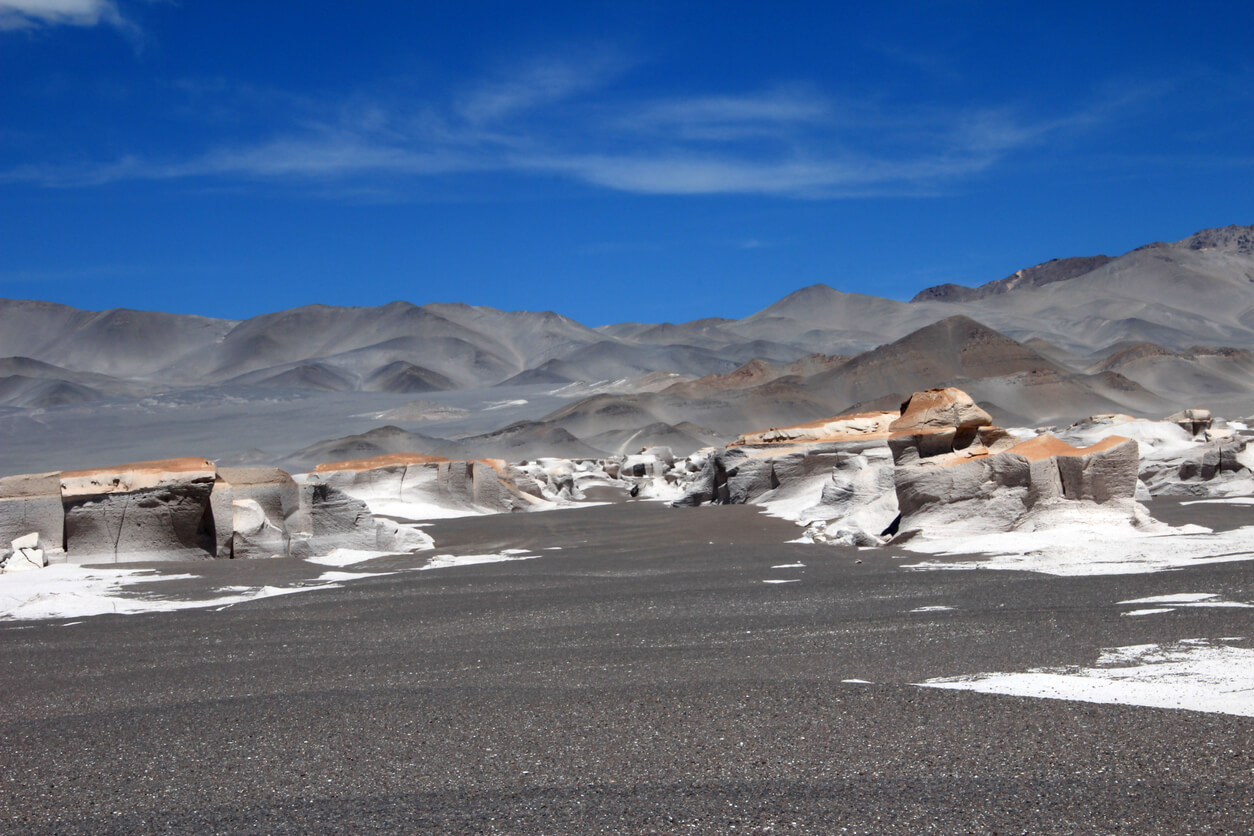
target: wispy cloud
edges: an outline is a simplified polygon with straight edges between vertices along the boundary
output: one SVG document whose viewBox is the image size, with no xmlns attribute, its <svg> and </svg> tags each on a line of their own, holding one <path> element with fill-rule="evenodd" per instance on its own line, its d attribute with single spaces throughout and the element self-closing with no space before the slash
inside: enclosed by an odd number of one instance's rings
<svg viewBox="0 0 1254 836">
<path fill-rule="evenodd" d="M 336 182 L 355 195 L 378 187 L 401 193 L 422 178 L 473 172 L 555 177 L 628 193 L 663 195 L 757 194 L 793 198 L 833 198 L 859 195 L 935 193 L 1037 145 L 1091 129 L 1117 117 L 1120 103 L 1106 100 L 1073 113 L 1041 116 L 1015 107 L 924 109 L 875 101 L 840 101 L 802 84 L 746 92 L 628 99 L 614 93 L 614 84 L 632 64 L 613 56 L 576 61 L 538 62 L 445 94 L 420 100 L 376 96 L 329 105 L 294 95 L 286 110 L 272 94 L 250 119 L 218 119 L 217 125 L 268 124 L 268 136 L 250 140 L 221 137 L 201 153 L 184 158 L 132 155 L 102 164 L 69 166 L 53 162 L 32 163 L 0 172 L 0 181 L 33 183 L 53 187 L 90 186 L 129 180 L 269 180 L 313 186 L 323 195 Z M 231 93 L 203 84 L 186 94 L 232 101 Z"/>
<path fill-rule="evenodd" d="M 67 25 L 89 27 L 104 23 L 127 31 L 134 26 L 122 16 L 113 0 L 0 0 L 0 30 L 26 29 L 47 26 Z"/>
</svg>

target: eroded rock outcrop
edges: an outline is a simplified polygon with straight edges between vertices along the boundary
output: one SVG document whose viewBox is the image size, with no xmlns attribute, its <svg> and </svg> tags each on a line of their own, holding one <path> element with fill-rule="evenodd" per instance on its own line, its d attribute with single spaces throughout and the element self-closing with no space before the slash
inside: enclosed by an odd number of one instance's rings
<svg viewBox="0 0 1254 836">
<path fill-rule="evenodd" d="M 1078 422 L 1059 433 L 1064 439 L 1074 444 L 1092 444 L 1115 434 L 1138 440 L 1141 456 L 1139 475 L 1144 498 L 1152 496 L 1177 496 L 1210 497 L 1254 494 L 1254 451 L 1247 446 L 1252 434 L 1245 424 L 1214 419 L 1207 410 L 1192 409 L 1178 413 L 1160 421 L 1143 420 L 1124 415 L 1098 415 Z"/>
<path fill-rule="evenodd" d="M 375 517 L 365 503 L 315 479 L 311 485 L 275 468 L 217 468 L 205 458 L 190 457 L 121 465 L 117 467 L 0 478 L 0 536 L 9 536 L 9 548 L 0 547 L 0 570 L 15 571 L 59 562 L 96 563 L 324 555 L 340 547 L 373 551 L 408 552 L 432 546 L 430 538 L 414 527 Z"/>
<path fill-rule="evenodd" d="M 114 468 L 63 472 L 60 477 L 67 559 L 72 563 L 89 563 L 200 558 L 217 552 L 216 531 L 210 500 L 216 476 L 214 464 L 202 458 L 190 457 L 129 464 Z"/>
<path fill-rule="evenodd" d="M 1133 515 L 1139 463 L 1137 443 L 1115 435 L 1087 448 L 1077 448 L 1047 433 L 1023 441 L 991 425 L 991 420 L 962 390 L 946 389 L 918 393 L 903 405 L 902 418 L 893 424 L 889 443 L 894 459 L 894 479 L 901 518 L 899 525 L 902 532 L 944 533 L 1004 531 L 1017 527 L 1028 515 L 1050 503 L 1069 501 L 1098 505 L 1125 504 L 1128 515 Z"/>
<path fill-rule="evenodd" d="M 210 500 L 214 515 L 217 543 L 216 557 L 221 558 L 289 557 L 288 521 L 300 510 L 299 487 L 289 474 L 276 468 L 219 468 Z"/>
<path fill-rule="evenodd" d="M 860 413 L 826 419 L 797 427 L 746 434 L 726 449 L 713 451 L 677 505 L 751 502 L 807 526 L 803 539 L 811 542 L 863 546 L 882 543 L 901 531 L 910 535 L 1005 530 L 1024 524 L 1042 524 L 1038 510 L 1060 503 L 1097 507 L 1132 517 L 1142 513 L 1134 503 L 1139 462 L 1137 442 L 1124 438 L 1110 438 L 1079 448 L 1052 436 L 995 427 L 989 414 L 958 388 L 939 388 L 913 394 L 898 412 Z"/>
<path fill-rule="evenodd" d="M 805 535 L 817 541 L 860 543 L 879 542 L 879 534 L 891 524 L 897 513 L 890 452 L 887 446 L 890 423 L 899 413 L 875 412 L 844 415 L 802 425 L 746 434 L 727 448 L 711 450 L 696 474 L 689 477 L 685 494 L 673 504 L 680 506 L 749 503 L 764 505 L 770 513 L 812 525 Z"/>
<path fill-rule="evenodd" d="M 332 486 L 346 495 L 362 501 L 375 513 L 418 519 L 474 513 L 502 513 L 536 508 L 547 503 L 543 496 L 527 492 L 516 483 L 515 475 L 504 461 L 491 459 L 458 461 L 417 454 L 398 454 L 367 459 L 322 464 L 307 476 L 307 481 Z"/>
</svg>

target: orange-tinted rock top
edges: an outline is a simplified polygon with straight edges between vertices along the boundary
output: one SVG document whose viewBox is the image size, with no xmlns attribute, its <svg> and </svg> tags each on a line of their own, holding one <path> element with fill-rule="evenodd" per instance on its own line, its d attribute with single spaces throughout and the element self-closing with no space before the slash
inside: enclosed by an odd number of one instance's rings
<svg viewBox="0 0 1254 836">
<path fill-rule="evenodd" d="M 313 472 L 318 473 L 336 471 L 363 471 L 392 466 L 402 466 L 446 462 L 451 460 L 441 456 L 417 453 L 396 453 L 380 455 L 373 457 L 318 464 Z"/>
<path fill-rule="evenodd" d="M 848 413 L 805 423 L 741 434 L 729 447 L 752 445 L 803 443 L 818 443 L 867 440 L 887 437 L 890 424 L 898 417 L 898 412 L 870 411 L 868 412 Z"/>
<path fill-rule="evenodd" d="M 1048 433 L 1045 433 L 1009 448 L 1006 452 L 1019 455 L 1031 461 L 1039 461 L 1058 456 L 1068 457 L 1085 455 L 1110 449 L 1130 440 L 1121 436 L 1110 436 L 1088 447 L 1078 448 Z"/>
<path fill-rule="evenodd" d="M 184 473 L 198 471 L 215 471 L 215 465 L 206 459 L 199 457 L 180 457 L 176 458 L 129 463 L 110 467 L 61 472 L 61 478 L 79 478 L 118 473 Z"/>
</svg>

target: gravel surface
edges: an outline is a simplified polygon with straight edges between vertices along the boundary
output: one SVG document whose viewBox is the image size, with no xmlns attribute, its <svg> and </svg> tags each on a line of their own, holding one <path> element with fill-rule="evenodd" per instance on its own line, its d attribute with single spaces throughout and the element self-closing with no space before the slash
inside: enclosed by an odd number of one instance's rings
<svg viewBox="0 0 1254 836">
<path fill-rule="evenodd" d="M 561 546 L 534 559 L 369 578 L 332 589 L 208 610 L 0 625 L 0 828 L 13 833 L 1057 833 L 1250 833 L 1254 826 L 1254 720 L 1224 715 L 932 690 L 913 685 L 927 678 L 1051 665 L 1091 665 L 1102 647 L 1254 634 L 1250 610 L 1196 608 L 1148 618 L 1124 618 L 1116 601 L 1191 590 L 1254 601 L 1254 566 L 1228 563 L 1152 575 L 1067 578 L 994 571 L 918 572 L 892 552 L 780 544 L 798 529 L 743 507 L 674 510 L 649 502 L 559 512 L 443 521 L 429 528 L 443 554 Z M 248 583 L 292 576 L 294 561 L 250 562 Z M 378 559 L 358 569 L 413 568 L 422 559 Z M 219 582 L 232 564 L 215 563 L 200 570 Z"/>
</svg>

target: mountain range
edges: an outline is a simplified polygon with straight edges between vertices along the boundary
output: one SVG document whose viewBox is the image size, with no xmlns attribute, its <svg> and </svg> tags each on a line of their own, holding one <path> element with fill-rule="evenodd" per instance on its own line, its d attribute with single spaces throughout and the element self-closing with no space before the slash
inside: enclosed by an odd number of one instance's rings
<svg viewBox="0 0 1254 836">
<path fill-rule="evenodd" d="M 0 409 L 7 415 L 77 409 L 89 421 L 92 408 L 176 399 L 184 406 L 224 397 L 313 399 L 335 393 L 337 405 L 360 401 L 398 406 L 418 395 L 437 401 L 473 391 L 506 404 L 536 402 L 532 397 L 510 400 L 509 392 L 543 392 L 562 400 L 544 414 L 505 409 L 499 423 L 445 421 L 434 436 L 402 422 L 384 446 L 409 443 L 479 455 L 594 454 L 661 442 L 682 449 L 709 444 L 745 431 L 809 420 L 854 407 L 890 405 L 915 390 L 943 384 L 962 385 L 1003 423 L 1057 423 L 1099 412 L 1161 414 L 1197 404 L 1246 415 L 1254 404 L 1254 226 L 1207 229 L 1175 243 L 1152 243 L 1117 257 L 1102 255 L 1059 258 L 971 288 L 950 284 L 924 289 L 907 302 L 836 290 L 823 284 L 802 288 L 742 320 L 710 318 L 681 323 L 620 323 L 592 328 L 554 312 L 511 312 L 462 304 L 394 302 L 380 307 L 303 306 L 239 321 L 134 310 L 86 311 L 42 301 L 0 300 Z M 274 458 L 288 456 L 338 440 L 304 436 L 295 426 Z"/>
</svg>

